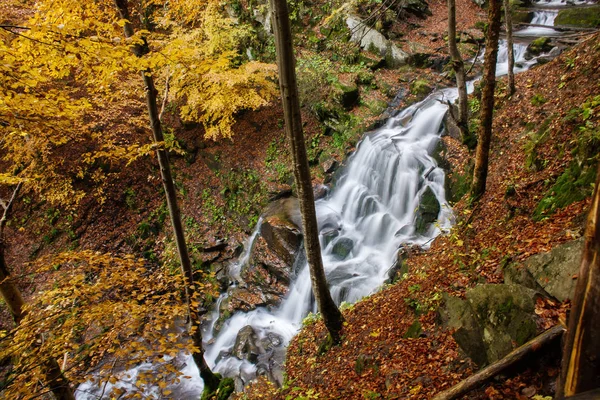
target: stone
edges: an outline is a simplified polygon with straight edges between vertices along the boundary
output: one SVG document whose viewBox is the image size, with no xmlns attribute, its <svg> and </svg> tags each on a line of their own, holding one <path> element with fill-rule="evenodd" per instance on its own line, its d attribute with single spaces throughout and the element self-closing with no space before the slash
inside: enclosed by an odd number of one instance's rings
<svg viewBox="0 0 600 400">
<path fill-rule="evenodd" d="M 515 348 L 525 343 L 536 335 L 537 328 L 535 320 L 535 299 L 540 293 L 519 285 L 497 285 L 487 284 L 477 286 L 467 291 L 466 300 L 450 297 L 444 294 L 444 306 L 438 310 L 438 316 L 443 325 L 455 331 L 453 335 L 456 341 L 464 352 L 480 367 L 498 360 L 505 356 Z"/>
<path fill-rule="evenodd" d="M 351 252 L 353 248 L 354 242 L 348 238 L 343 237 L 338 239 L 333 246 L 332 253 L 336 259 L 341 260 L 346 259 Z"/>
<path fill-rule="evenodd" d="M 550 38 L 546 37 L 541 37 L 534 40 L 528 45 L 526 50 L 525 59 L 530 59 L 543 53 L 551 51 L 554 46 L 552 44 Z"/>
<path fill-rule="evenodd" d="M 248 325 L 243 328 L 239 331 L 231 354 L 241 360 L 247 360 L 250 362 L 255 364 L 258 360 L 258 356 L 262 353 L 264 353 L 264 350 L 258 346 L 258 337 L 252 326 Z"/>
<path fill-rule="evenodd" d="M 419 234 L 424 234 L 429 228 L 431 224 L 437 220 L 441 207 L 433 190 L 429 187 L 427 187 L 420 197 L 419 206 L 417 207 L 415 221 L 415 231 Z"/>
<path fill-rule="evenodd" d="M 600 27 L 600 5 L 595 5 L 582 8 L 571 8 L 560 10 L 554 22 L 554 26 L 566 26 L 582 28 L 595 28 Z"/>
<path fill-rule="evenodd" d="M 375 53 L 385 58 L 387 66 L 391 68 L 395 68 L 406 64 L 408 60 L 408 54 L 399 49 L 394 43 L 385 38 L 385 36 L 376 30 L 371 28 L 358 17 L 352 15 L 347 17 L 346 24 L 352 33 L 350 40 L 359 44 L 362 49 Z"/>
<path fill-rule="evenodd" d="M 404 339 L 413 338 L 419 338 L 422 332 L 422 328 L 420 323 L 418 319 L 415 319 L 415 320 L 407 330 L 403 336 Z"/>
<path fill-rule="evenodd" d="M 327 174 L 333 173 L 338 168 L 339 164 L 337 160 L 331 156 L 330 155 L 322 154 L 319 160 L 319 162 L 322 167 L 324 173 Z"/>
<path fill-rule="evenodd" d="M 338 92 L 339 102 L 345 110 L 351 110 L 358 102 L 360 95 L 358 86 L 354 83 L 346 84 L 338 83 L 333 86 Z"/>
<path fill-rule="evenodd" d="M 581 238 L 576 240 L 565 243 L 555 247 L 550 252 L 537 254 L 528 258 L 521 264 L 511 264 L 505 270 L 505 282 L 520 284 L 531 289 L 536 290 L 553 297 L 561 302 L 573 298 L 577 280 L 573 278 L 578 274 L 585 240 Z"/>
</svg>

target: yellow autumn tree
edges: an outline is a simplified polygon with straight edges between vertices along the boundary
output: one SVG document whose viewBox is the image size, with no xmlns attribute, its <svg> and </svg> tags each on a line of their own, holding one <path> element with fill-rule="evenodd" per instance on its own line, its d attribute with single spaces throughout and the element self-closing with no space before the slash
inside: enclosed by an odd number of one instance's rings
<svg viewBox="0 0 600 400">
<path fill-rule="evenodd" d="M 69 381 L 75 383 L 90 382 L 107 396 L 128 398 L 152 391 L 166 397 L 170 394 L 168 386 L 182 379 L 182 374 L 172 360 L 181 352 L 194 350 L 190 337 L 179 334 L 185 325 L 186 307 L 180 300 L 181 277 L 165 269 L 129 255 L 123 257 L 87 251 L 65 253 L 37 261 L 38 269 L 52 285 L 38 293 L 26 306 L 26 316 L 14 330 L 5 333 L 0 340 L 0 359 L 14 359 L 13 363 L 5 380 L 4 397 L 26 399 L 39 397 L 47 389 L 37 384 L 43 377 L 39 360 L 49 356 L 61 361 L 64 374 Z M 149 367 L 141 369 L 135 380 L 127 376 L 127 370 L 145 363 Z M 211 286 L 202 286 L 202 290 L 214 294 Z"/>
</svg>

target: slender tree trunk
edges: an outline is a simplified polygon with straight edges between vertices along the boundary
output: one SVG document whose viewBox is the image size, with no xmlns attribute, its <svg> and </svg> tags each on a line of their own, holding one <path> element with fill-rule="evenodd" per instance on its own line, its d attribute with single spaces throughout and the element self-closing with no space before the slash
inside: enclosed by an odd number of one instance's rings
<svg viewBox="0 0 600 400">
<path fill-rule="evenodd" d="M 23 319 L 27 314 L 24 308 L 25 303 L 18 287 L 13 283 L 11 274 L 6 263 L 5 254 L 4 229 L 7 222 L 10 217 L 13 205 L 23 184 L 19 183 L 13 193 L 10 200 L 7 204 L 2 203 L 4 210 L 0 223 L 0 294 L 7 305 L 16 325 L 19 325 Z M 75 400 L 75 397 L 70 387 L 69 382 L 64 376 L 58 363 L 51 355 L 41 365 L 42 372 L 44 382 L 58 400 Z M 36 344 L 31 345 L 36 347 Z"/>
<path fill-rule="evenodd" d="M 593 199 L 588 217 L 585 235 L 585 243 L 576 288 L 568 321 L 568 327 L 563 354 L 562 366 L 557 391 L 557 397 L 569 396 L 600 388 L 600 317 L 600 167 L 597 176 Z"/>
<path fill-rule="evenodd" d="M 167 150 L 160 148 L 156 152 L 170 216 L 181 266 L 181 272 L 185 280 L 185 299 L 187 303 L 190 322 L 190 335 L 197 350 L 192 355 L 209 392 L 213 392 L 217 389 L 220 379 L 210 369 L 204 357 L 200 319 L 196 308 L 193 304 L 197 294 L 194 285 L 193 269 L 185 239 L 177 197 L 176 189 L 173 181 Z M 157 93 L 150 70 L 140 72 L 144 81 L 149 119 L 155 144 L 164 142 L 164 138 L 157 105 Z M 129 19 L 128 0 L 114 0 L 121 18 L 127 21 L 123 27 L 125 35 L 128 38 L 134 35 L 134 31 Z M 138 44 L 132 47 L 133 54 L 140 57 L 147 53 L 147 44 Z"/>
<path fill-rule="evenodd" d="M 501 0 L 490 0 L 488 6 L 488 20 L 489 22 L 486 35 L 486 49 L 485 53 L 483 85 L 481 103 L 481 125 L 479 129 L 479 133 L 474 170 L 474 175 L 471 190 L 471 198 L 476 201 L 482 196 L 485 191 L 488 171 L 489 155 L 491 141 L 494 103 L 495 78 L 498 47 L 499 34 L 501 22 Z"/>
<path fill-rule="evenodd" d="M 457 124 L 461 132 L 461 139 L 464 145 L 471 142 L 470 134 L 468 128 L 468 111 L 467 90 L 464 63 L 457 47 L 456 38 L 456 11 L 455 0 L 448 0 L 448 40 L 449 52 L 452 59 L 452 67 L 455 73 L 458 92 L 458 104 L 459 114 Z"/>
<path fill-rule="evenodd" d="M 304 140 L 299 103 L 291 32 L 286 0 L 270 0 L 270 4 L 273 11 L 275 40 L 280 88 L 284 111 L 285 128 L 291 145 L 293 158 L 295 181 L 298 192 L 304 231 L 305 248 L 310 271 L 311 281 L 319 312 L 322 314 L 325 324 L 334 342 L 339 342 L 340 334 L 343 324 L 343 317 L 333 300 L 328 289 L 321 256 L 312 184 Z"/>
<path fill-rule="evenodd" d="M 510 3 L 510 0 L 504 0 L 506 34 L 508 57 L 508 97 L 515 93 L 514 63 L 514 49 L 513 32 L 512 15 L 512 11 Z"/>
</svg>

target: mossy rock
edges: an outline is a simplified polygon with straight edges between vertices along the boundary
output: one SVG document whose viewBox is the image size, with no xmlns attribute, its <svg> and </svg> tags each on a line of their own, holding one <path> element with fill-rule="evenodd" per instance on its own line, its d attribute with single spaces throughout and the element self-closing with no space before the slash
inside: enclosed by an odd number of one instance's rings
<svg viewBox="0 0 600 400">
<path fill-rule="evenodd" d="M 344 109 L 349 110 L 353 108 L 358 102 L 359 98 L 359 89 L 357 85 L 353 83 L 348 84 L 338 83 L 334 85 L 337 92 L 336 99 Z"/>
<path fill-rule="evenodd" d="M 436 221 L 441 209 L 439 202 L 433 191 L 430 187 L 427 187 L 421 196 L 419 205 L 417 209 L 415 223 L 415 231 L 419 234 L 424 234 L 432 223 Z"/>
<path fill-rule="evenodd" d="M 422 327 L 418 319 L 415 319 L 415 320 L 407 330 L 405 334 L 404 333 L 403 338 L 407 339 L 410 338 L 417 338 L 421 335 L 422 331 Z"/>
<path fill-rule="evenodd" d="M 583 8 L 571 8 L 559 11 L 554 23 L 555 26 L 567 26 L 585 28 L 593 28 L 600 27 L 600 4 Z"/>
<path fill-rule="evenodd" d="M 532 55 L 538 55 L 542 53 L 550 51 L 553 47 L 551 43 L 551 39 L 546 37 L 541 37 L 534 40 L 529 44 L 527 48 L 527 52 Z"/>
<path fill-rule="evenodd" d="M 417 79 L 410 84 L 410 89 L 411 93 L 415 95 L 419 98 L 425 98 L 433 89 L 432 85 L 426 80 L 422 79 Z"/>
</svg>

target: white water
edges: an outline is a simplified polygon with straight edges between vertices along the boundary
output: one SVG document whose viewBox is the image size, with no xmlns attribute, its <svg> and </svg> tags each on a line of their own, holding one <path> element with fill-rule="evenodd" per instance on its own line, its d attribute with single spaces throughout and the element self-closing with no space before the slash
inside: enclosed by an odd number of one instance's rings
<svg viewBox="0 0 600 400">
<path fill-rule="evenodd" d="M 444 187 L 444 174 L 430 154 L 440 139 L 443 117 L 447 109 L 446 100 L 453 101 L 457 95 L 456 89 L 445 89 L 437 91 L 421 102 L 407 108 L 389 120 L 384 127 L 366 134 L 329 195 L 316 203 L 324 265 L 332 295 L 338 304 L 343 301 L 354 302 L 376 291 L 386 280 L 399 246 L 405 243 L 425 245 L 443 230 L 451 225 L 452 214 L 446 202 Z M 308 269 L 304 260 L 299 259 L 296 277 L 287 296 L 276 311 L 260 308 L 248 313 L 238 312 L 226 322 L 216 337 L 212 338 L 212 328 L 219 315 L 218 310 L 221 298 L 212 314 L 212 320 L 204 337 L 208 343 L 205 357 L 213 370 L 227 376 L 238 377 L 244 384 L 268 370 L 281 359 L 287 345 L 300 328 L 302 319 L 310 312 L 316 311 L 312 295 Z M 256 365 L 229 355 L 240 329 L 249 325 L 253 327 L 260 341 L 274 343 L 274 351 L 260 355 Z M 420 197 L 427 188 L 431 189 L 442 206 L 438 218 L 438 223 L 422 235 L 415 234 L 415 213 Z M 183 365 L 182 373 L 193 378 L 182 380 L 170 397 L 181 399 L 199 398 L 204 385 L 190 356 L 180 355 L 178 362 Z M 254 240 L 260 232 L 260 222 L 245 245 L 246 251 L 229 269 L 232 279 L 239 281 L 241 268 L 247 263 Z M 524 71 L 536 62 L 524 60 L 526 44 L 515 44 L 516 72 Z M 78 388 L 77 399 L 98 399 L 103 390 L 85 382 Z M 505 42 L 501 40 L 496 75 L 504 75 L 507 71 L 507 53 Z M 531 23 L 552 25 L 556 12 L 539 11 Z M 343 259 L 334 252 L 335 245 L 351 242 L 351 252 Z M 152 365 L 141 365 L 127 373 L 134 377 L 142 369 L 150 369 Z M 544 34 L 537 28 L 525 28 L 525 36 Z M 146 395 L 158 397 L 156 390 L 149 388 Z M 117 385 L 125 389 L 132 384 L 124 381 Z M 111 385 L 107 385 L 104 393 L 110 393 Z M 281 377 L 271 377 L 279 381 Z"/>
<path fill-rule="evenodd" d="M 525 28 L 518 31 L 514 32 L 514 36 L 519 37 L 530 37 L 551 36 L 555 36 L 558 34 L 556 30 L 550 27 L 554 27 L 554 21 L 557 15 L 557 10 L 542 10 L 534 12 L 534 17 L 530 23 L 536 25 L 544 25 L 549 27 L 529 26 Z"/>
</svg>

